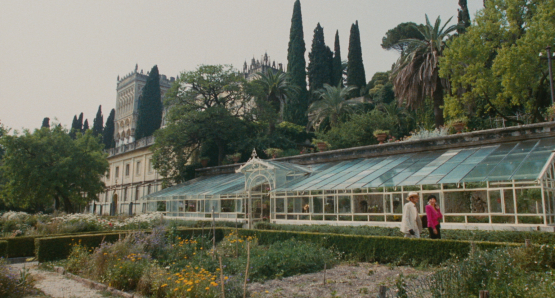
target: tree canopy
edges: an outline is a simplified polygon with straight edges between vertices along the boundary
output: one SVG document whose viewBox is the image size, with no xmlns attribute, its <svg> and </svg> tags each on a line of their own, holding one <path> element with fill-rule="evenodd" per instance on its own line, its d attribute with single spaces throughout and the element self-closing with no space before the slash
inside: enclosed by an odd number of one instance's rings
<svg viewBox="0 0 555 298">
<path fill-rule="evenodd" d="M 331 83 L 330 85 L 334 86 L 340 83 L 343 84 L 343 71 L 344 69 L 342 64 L 341 55 L 339 36 L 338 31 L 336 31 L 334 45 L 334 54 L 332 64 L 332 68 Z"/>
<path fill-rule="evenodd" d="M 160 79 L 157 65 L 154 65 L 149 73 L 146 84 L 143 88 L 139 101 L 137 126 L 135 132 L 135 139 L 140 139 L 152 135 L 156 130 L 160 128 L 162 121 L 163 109 L 163 105 L 161 100 Z"/>
<path fill-rule="evenodd" d="M 412 22 L 406 22 L 398 25 L 394 28 L 387 31 L 385 35 L 382 39 L 381 47 L 386 50 L 393 50 L 398 51 L 402 55 L 407 47 L 407 42 L 403 40 L 412 39 L 417 39 L 421 40 L 424 38 L 422 34 L 418 29 L 423 25 L 418 25 Z"/>
<path fill-rule="evenodd" d="M 103 115 L 101 110 L 101 106 L 99 106 L 96 116 L 93 121 L 93 128 L 92 126 L 93 135 L 98 136 L 98 135 L 102 135 L 103 129 Z"/>
<path fill-rule="evenodd" d="M 366 79 L 364 67 L 362 57 L 362 51 L 361 47 L 359 25 L 358 27 L 358 21 L 354 24 L 352 24 L 350 33 L 349 46 L 348 58 L 347 73 L 347 85 L 351 86 L 355 86 L 358 90 L 351 93 L 351 98 L 359 95 L 361 90 L 365 90 L 366 83 Z"/>
<path fill-rule="evenodd" d="M 307 68 L 308 72 L 309 89 L 311 93 L 311 97 L 315 98 L 314 92 L 323 88 L 324 84 L 332 85 L 333 53 L 327 45 L 326 47 L 324 36 L 324 29 L 318 23 L 314 31 L 314 35 L 312 43 L 311 51 L 309 54 L 309 63 Z"/>
<path fill-rule="evenodd" d="M 115 109 L 112 109 L 106 122 L 104 129 L 102 133 L 102 140 L 106 149 L 114 148 L 115 144 L 114 137 L 115 123 L 114 125 L 115 117 Z"/>
<path fill-rule="evenodd" d="M 450 117 L 467 117 L 499 116 L 511 120 L 507 117 L 518 114 L 530 117 L 534 121 L 543 121 L 542 110 L 550 104 L 547 61 L 541 59 L 538 53 L 545 53 L 546 45 L 553 45 L 553 33 L 555 29 L 555 0 L 490 0 L 485 8 L 476 14 L 475 25 L 468 27 L 466 33 L 455 38 L 448 43 L 448 47 L 440 61 L 440 76 L 450 79 L 452 89 L 445 99 L 445 114 Z"/>
<path fill-rule="evenodd" d="M 104 190 L 104 184 L 101 179 L 108 169 L 108 162 L 99 139 L 93 136 L 91 130 L 82 135 L 78 134 L 74 141 L 65 130 L 56 124 L 50 129 L 37 129 L 32 133 L 26 129 L 22 135 L 6 135 L 0 138 L 0 143 L 5 151 L 0 168 L 4 182 L 0 191 L 1 199 L 9 206 L 42 210 L 53 203 L 58 208 L 62 207 L 67 212 L 77 211 L 76 207 L 97 199 L 97 195 Z"/>
</svg>

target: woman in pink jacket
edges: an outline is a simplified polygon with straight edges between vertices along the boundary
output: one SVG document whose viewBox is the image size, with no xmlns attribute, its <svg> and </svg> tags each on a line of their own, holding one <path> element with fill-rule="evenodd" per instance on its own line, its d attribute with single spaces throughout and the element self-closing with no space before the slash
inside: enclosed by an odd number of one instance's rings
<svg viewBox="0 0 555 298">
<path fill-rule="evenodd" d="M 428 196 L 428 205 L 426 205 L 425 210 L 427 217 L 427 225 L 431 239 L 441 239 L 440 226 L 439 221 L 442 217 L 442 214 L 438 205 L 437 204 L 437 198 L 433 195 Z"/>
</svg>

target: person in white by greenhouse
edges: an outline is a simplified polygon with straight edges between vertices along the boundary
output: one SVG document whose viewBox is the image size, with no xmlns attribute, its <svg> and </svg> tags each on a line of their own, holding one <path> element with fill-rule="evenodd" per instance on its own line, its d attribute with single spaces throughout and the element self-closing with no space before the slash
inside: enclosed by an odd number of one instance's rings
<svg viewBox="0 0 555 298">
<path fill-rule="evenodd" d="M 404 205 L 403 210 L 401 226 L 400 230 L 404 233 L 406 238 L 420 238 L 420 234 L 422 230 L 422 223 L 417 211 L 416 204 L 418 203 L 419 199 L 418 193 L 414 192 L 409 192 L 407 200 L 409 201 Z"/>
</svg>

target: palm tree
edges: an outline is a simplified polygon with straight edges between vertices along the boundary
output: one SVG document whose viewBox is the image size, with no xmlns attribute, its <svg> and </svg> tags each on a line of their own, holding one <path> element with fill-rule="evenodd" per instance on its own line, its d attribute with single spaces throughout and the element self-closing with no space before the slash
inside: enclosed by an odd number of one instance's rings
<svg viewBox="0 0 555 298">
<path fill-rule="evenodd" d="M 324 88 L 315 92 L 317 96 L 320 100 L 313 102 L 308 109 L 309 121 L 309 126 L 317 130 L 325 119 L 329 119 L 330 125 L 332 127 L 336 125 L 341 115 L 354 112 L 356 106 L 360 105 L 362 103 L 353 99 L 345 101 L 351 91 L 358 88 L 354 86 L 349 86 L 341 87 L 341 82 L 339 82 L 338 86 L 331 86 L 327 84 L 324 84 Z"/>
<path fill-rule="evenodd" d="M 440 17 L 437 18 L 433 27 L 426 14 L 426 26 L 414 26 L 423 35 L 424 39 L 408 39 L 400 40 L 399 43 L 404 43 L 406 47 L 404 54 L 398 59 L 393 68 L 392 75 L 392 79 L 396 96 L 401 104 L 405 104 L 410 108 L 416 108 L 422 104 L 427 96 L 431 97 L 433 101 L 435 122 L 436 129 L 444 124 L 443 112 L 441 107 L 444 103 L 443 98 L 443 91 L 447 86 L 447 81 L 439 77 L 439 59 L 442 55 L 445 45 L 446 40 L 459 26 L 453 25 L 447 28 L 446 27 L 451 18 L 441 27 L 441 22 Z"/>
<path fill-rule="evenodd" d="M 264 72 L 257 73 L 258 77 L 256 81 L 262 88 L 264 96 L 264 100 L 272 106 L 275 112 L 278 112 L 279 116 L 279 121 L 283 121 L 283 115 L 285 106 L 289 98 L 299 92 L 296 86 L 289 84 L 287 73 L 282 72 L 269 69 Z"/>
</svg>

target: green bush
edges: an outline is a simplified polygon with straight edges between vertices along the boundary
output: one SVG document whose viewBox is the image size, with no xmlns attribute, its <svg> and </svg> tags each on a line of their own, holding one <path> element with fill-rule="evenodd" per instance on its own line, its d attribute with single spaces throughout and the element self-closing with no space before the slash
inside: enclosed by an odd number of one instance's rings
<svg viewBox="0 0 555 298">
<path fill-rule="evenodd" d="M 6 261 L 2 258 L 0 258 L 0 297 L 6 298 L 33 297 L 39 293 L 33 288 L 33 279 L 30 275 L 27 269 L 21 269 L 19 272 L 11 270 L 6 266 Z"/>
<path fill-rule="evenodd" d="M 127 234 L 125 233 L 105 233 L 103 234 L 81 235 L 76 235 L 39 238 L 35 239 L 35 254 L 39 262 L 52 261 L 66 258 L 70 255 L 71 249 L 73 245 L 81 245 L 88 248 L 96 248 L 103 242 L 114 242 Z"/>
<path fill-rule="evenodd" d="M 442 238 L 445 240 L 457 240 L 480 241 L 501 242 L 524 243 L 526 239 L 530 239 L 533 244 L 555 244 L 555 233 L 538 231 L 496 231 L 474 230 L 450 230 L 442 230 Z M 404 236 L 397 228 L 366 226 L 342 226 L 320 225 L 292 225 L 274 224 L 261 222 L 256 225 L 256 229 L 269 230 L 298 231 L 318 233 L 326 233 L 352 235 L 385 236 Z M 427 234 L 426 229 L 423 234 Z"/>
<path fill-rule="evenodd" d="M 294 238 L 298 240 L 319 244 L 326 248 L 332 248 L 343 254 L 345 258 L 364 262 L 374 261 L 385 263 L 416 265 L 423 263 L 436 265 L 453 257 L 464 257 L 468 255 L 471 249 L 471 241 L 443 240 L 421 239 L 381 236 L 340 235 L 336 234 L 282 231 L 248 230 L 240 230 L 239 235 L 256 237 L 261 245 L 266 245 Z M 488 242 L 475 242 L 476 248 L 489 249 L 506 246 L 518 246 L 520 244 Z"/>
<path fill-rule="evenodd" d="M 6 241 L 1 241 L 0 239 L 0 258 L 7 258 L 8 256 L 8 242 Z"/>
</svg>

